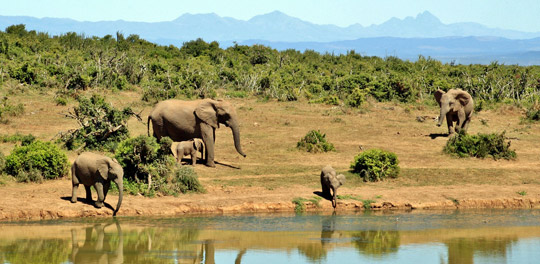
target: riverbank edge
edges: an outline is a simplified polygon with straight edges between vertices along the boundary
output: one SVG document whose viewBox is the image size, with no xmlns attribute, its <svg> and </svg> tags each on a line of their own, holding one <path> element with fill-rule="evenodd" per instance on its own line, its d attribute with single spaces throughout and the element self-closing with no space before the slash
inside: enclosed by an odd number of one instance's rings
<svg viewBox="0 0 540 264">
<path fill-rule="evenodd" d="M 370 203 L 368 207 L 361 201 L 357 201 L 339 200 L 336 211 L 357 211 L 370 210 L 377 211 L 394 210 L 398 211 L 425 210 L 445 210 L 468 209 L 540 209 L 540 199 L 528 198 L 499 198 L 495 199 L 466 199 L 460 200 L 456 199 L 444 201 L 428 202 L 402 202 L 382 201 Z M 157 211 L 150 208 L 131 208 L 121 209 L 116 216 L 122 217 L 145 216 L 154 216 L 167 217 L 202 214 L 207 215 L 239 214 L 248 213 L 264 213 L 295 212 L 296 204 L 290 201 L 277 202 L 260 203 L 246 202 L 239 204 L 216 206 L 187 203 L 170 204 L 170 210 L 164 211 Z M 38 210 L 16 209 L 5 210 L 0 208 L 0 222 L 23 221 L 31 221 L 75 218 L 98 217 L 112 217 L 113 211 L 109 208 L 105 208 L 101 209 L 93 208 L 82 210 L 50 210 L 44 209 Z M 329 203 L 317 204 L 310 202 L 305 202 L 305 211 L 310 212 L 319 212 L 334 211 Z"/>
</svg>

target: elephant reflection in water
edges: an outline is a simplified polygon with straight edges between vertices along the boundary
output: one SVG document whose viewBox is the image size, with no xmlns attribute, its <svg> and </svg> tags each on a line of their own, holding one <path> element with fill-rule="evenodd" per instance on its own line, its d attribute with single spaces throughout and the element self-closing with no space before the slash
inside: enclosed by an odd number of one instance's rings
<svg viewBox="0 0 540 264">
<path fill-rule="evenodd" d="M 215 264 L 215 240 L 211 239 L 207 239 L 209 240 L 205 240 L 201 246 L 201 250 L 199 255 L 198 256 L 193 262 L 194 263 Z M 235 264 L 241 264 L 242 259 L 243 255 L 247 252 L 247 248 L 244 248 L 239 251 L 235 260 Z"/>
<path fill-rule="evenodd" d="M 321 234 L 321 238 L 320 243 L 313 243 L 305 244 L 298 246 L 299 252 L 307 257 L 310 261 L 314 262 L 318 262 L 326 257 L 329 243 L 344 236 L 342 232 L 335 230 L 336 224 L 336 212 L 334 211 L 332 215 L 327 217 L 322 220 Z"/>
<path fill-rule="evenodd" d="M 444 242 L 447 246 L 448 250 L 448 264 L 470 264 L 474 263 L 474 255 L 483 255 L 492 257 L 497 256 L 501 256 L 503 260 L 505 260 L 506 250 L 511 243 L 518 241 L 517 237 L 504 238 L 457 238 L 448 240 Z"/>
<path fill-rule="evenodd" d="M 124 263 L 123 252 L 123 237 L 121 228 L 119 223 L 115 220 L 117 231 L 116 235 L 105 233 L 104 229 L 111 224 L 97 224 L 92 227 L 87 227 L 85 231 L 85 237 L 83 245 L 79 246 L 75 229 L 71 231 L 72 235 L 72 253 L 69 260 L 74 263 Z M 114 241 L 116 236 L 118 240 L 116 248 L 113 248 L 110 242 Z M 96 236 L 92 236 L 96 230 Z"/>
</svg>

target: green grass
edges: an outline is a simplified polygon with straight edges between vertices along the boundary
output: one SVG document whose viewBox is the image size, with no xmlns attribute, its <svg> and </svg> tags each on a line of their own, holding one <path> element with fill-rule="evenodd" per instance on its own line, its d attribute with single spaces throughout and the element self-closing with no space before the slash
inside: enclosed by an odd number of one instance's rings
<svg viewBox="0 0 540 264">
<path fill-rule="evenodd" d="M 304 212 L 306 208 L 306 203 L 308 203 L 308 202 L 314 205 L 319 208 L 320 207 L 320 202 L 322 199 L 322 198 L 318 196 L 315 196 L 311 198 L 295 197 L 292 201 L 295 205 L 295 212 L 298 213 Z"/>
</svg>

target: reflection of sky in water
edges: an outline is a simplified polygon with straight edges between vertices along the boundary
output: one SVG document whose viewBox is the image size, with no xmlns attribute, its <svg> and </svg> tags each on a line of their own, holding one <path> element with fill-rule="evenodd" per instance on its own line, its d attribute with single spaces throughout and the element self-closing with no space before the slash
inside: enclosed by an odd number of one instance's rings
<svg viewBox="0 0 540 264">
<path fill-rule="evenodd" d="M 243 256 L 242 261 L 244 263 L 272 264 L 277 263 L 338 263 L 342 264 L 349 263 L 398 263 L 402 264 L 441 263 L 448 263 L 448 251 L 447 246 L 441 243 L 431 243 L 427 244 L 417 244 L 400 246 L 398 252 L 378 257 L 373 257 L 362 255 L 354 248 L 344 248 L 342 247 L 329 251 L 327 255 L 319 261 L 311 261 L 305 256 L 295 250 L 288 252 L 284 251 L 250 250 Z M 474 264 L 492 264 L 503 263 L 536 264 L 540 263 L 540 238 L 533 239 L 524 239 L 517 242 L 508 247 L 508 252 L 506 256 L 496 255 L 474 254 Z M 239 251 L 231 250 L 222 250 L 215 253 L 215 258 L 221 263 L 234 263 Z"/>
</svg>

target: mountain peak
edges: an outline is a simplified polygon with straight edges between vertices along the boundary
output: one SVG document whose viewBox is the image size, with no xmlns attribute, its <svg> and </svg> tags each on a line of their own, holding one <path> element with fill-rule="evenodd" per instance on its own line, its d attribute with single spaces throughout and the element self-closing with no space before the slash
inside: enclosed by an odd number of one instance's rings
<svg viewBox="0 0 540 264">
<path fill-rule="evenodd" d="M 265 14 L 255 16 L 251 18 L 248 22 L 269 22 L 274 21 L 274 22 L 278 21 L 291 20 L 300 20 L 300 19 L 289 16 L 281 11 L 275 10 L 275 11 Z"/>
<path fill-rule="evenodd" d="M 434 23 L 438 24 L 441 23 L 439 19 L 431 13 L 429 11 L 425 11 L 421 13 L 420 13 L 416 16 L 416 20 L 425 23 Z"/>
</svg>

